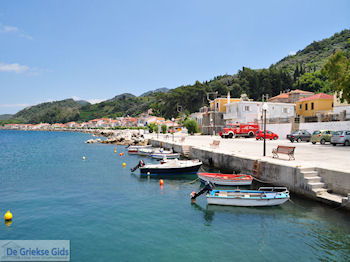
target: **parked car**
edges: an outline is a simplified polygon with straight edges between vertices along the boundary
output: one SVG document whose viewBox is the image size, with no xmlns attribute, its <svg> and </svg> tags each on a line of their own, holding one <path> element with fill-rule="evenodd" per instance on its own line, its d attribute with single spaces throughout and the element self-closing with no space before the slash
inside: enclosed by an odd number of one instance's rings
<svg viewBox="0 0 350 262">
<path fill-rule="evenodd" d="M 244 124 L 239 123 L 235 124 L 231 124 L 224 128 L 222 130 L 219 134 L 222 138 L 233 138 L 237 136 L 250 137 L 254 137 L 255 133 L 259 130 L 259 125 L 255 123 L 250 123 Z"/>
<path fill-rule="evenodd" d="M 316 144 L 318 141 L 321 144 L 325 144 L 327 142 L 331 142 L 331 138 L 333 133 L 333 131 L 327 130 L 316 130 L 318 131 L 314 131 L 311 137 L 311 140 L 312 144 Z"/>
<path fill-rule="evenodd" d="M 311 134 L 308 131 L 304 130 L 299 130 L 292 132 L 293 133 L 287 135 L 287 139 L 291 141 L 293 143 L 294 141 L 299 142 L 303 141 L 310 142 L 311 138 Z"/>
<path fill-rule="evenodd" d="M 334 147 L 335 146 L 338 144 L 343 144 L 345 146 L 349 146 L 350 144 L 350 131 L 346 130 L 344 131 L 340 131 L 334 132 L 333 136 L 331 138 L 331 143 Z"/>
<path fill-rule="evenodd" d="M 263 130 L 262 132 L 261 130 L 256 132 L 256 140 L 260 140 L 264 139 L 265 136 L 265 139 L 276 140 L 279 138 L 278 135 L 272 132 L 267 130 L 265 135 Z"/>
</svg>

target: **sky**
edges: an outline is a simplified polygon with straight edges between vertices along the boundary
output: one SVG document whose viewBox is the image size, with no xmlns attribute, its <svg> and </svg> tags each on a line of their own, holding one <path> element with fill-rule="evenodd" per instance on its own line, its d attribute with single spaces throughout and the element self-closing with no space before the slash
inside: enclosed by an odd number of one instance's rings
<svg viewBox="0 0 350 262">
<path fill-rule="evenodd" d="M 319 40 L 329 37 L 335 33 L 350 27 L 350 1 L 332 0 L 283 0 L 229 1 L 219 0 L 175 0 L 124 1 L 112 0 L 37 0 L 0 0 L 0 114 L 14 113 L 27 106 L 45 102 L 69 98 L 80 99 L 96 102 L 111 98 L 125 92 L 139 95 L 147 91 L 163 87 L 172 88 L 200 81 L 210 80 L 218 75 L 233 74 L 243 67 L 264 68 L 301 49 L 315 40 Z"/>
</svg>

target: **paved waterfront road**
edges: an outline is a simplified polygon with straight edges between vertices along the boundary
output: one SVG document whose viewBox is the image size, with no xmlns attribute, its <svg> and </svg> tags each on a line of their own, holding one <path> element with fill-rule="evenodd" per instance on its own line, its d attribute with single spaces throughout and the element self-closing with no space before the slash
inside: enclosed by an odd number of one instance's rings
<svg viewBox="0 0 350 262">
<path fill-rule="evenodd" d="M 220 146 L 214 150 L 238 155 L 239 156 L 245 156 L 262 159 L 266 159 L 270 162 L 280 163 L 285 165 L 289 165 L 293 166 L 300 165 L 307 167 L 321 167 L 327 169 L 337 170 L 345 172 L 350 172 L 350 146 L 346 147 L 339 145 L 335 147 L 330 144 L 322 145 L 303 142 L 299 143 L 292 143 L 288 140 L 283 139 L 275 140 L 267 140 L 266 157 L 263 157 L 263 141 L 258 141 L 254 138 L 245 138 L 223 139 L 218 136 L 186 136 L 185 140 L 182 144 L 195 146 L 203 148 L 210 148 L 210 143 L 214 140 L 220 140 Z M 272 149 L 277 147 L 278 145 L 295 146 L 295 161 L 287 161 L 289 156 L 281 155 L 281 159 L 272 159 Z M 175 142 L 180 140 L 180 135 L 175 137 Z M 171 136 L 168 141 L 172 141 Z"/>
</svg>

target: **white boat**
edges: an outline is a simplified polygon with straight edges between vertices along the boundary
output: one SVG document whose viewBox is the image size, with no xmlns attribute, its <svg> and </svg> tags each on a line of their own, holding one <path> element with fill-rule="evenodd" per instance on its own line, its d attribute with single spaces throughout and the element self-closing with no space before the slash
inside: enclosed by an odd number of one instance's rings
<svg viewBox="0 0 350 262">
<path fill-rule="evenodd" d="M 152 158 L 159 159 L 177 159 L 181 157 L 180 153 L 153 153 L 150 155 Z"/>
<path fill-rule="evenodd" d="M 152 145 L 148 145 L 144 146 L 131 146 L 127 147 L 129 155 L 130 154 L 137 154 L 140 149 L 151 148 L 152 148 Z"/>
<path fill-rule="evenodd" d="M 192 174 L 197 173 L 197 172 L 202 164 L 202 162 L 198 160 L 181 160 L 175 159 L 173 160 L 168 160 L 159 164 L 147 164 L 145 165 L 143 161 L 140 161 L 140 162 L 137 166 L 132 169 L 131 168 L 132 172 L 136 170 L 138 168 L 140 168 L 140 173 L 144 175 L 146 174 L 149 175 L 155 175 L 162 174 L 171 175 L 188 174 Z"/>
<path fill-rule="evenodd" d="M 231 206 L 273 206 L 280 205 L 284 203 L 289 200 L 290 196 L 287 187 L 260 187 L 259 190 L 213 190 L 211 185 L 207 184 L 199 193 L 192 192 L 191 197 L 194 201 L 197 197 L 205 192 L 208 192 L 206 196 L 208 204 L 220 205 Z"/>
<path fill-rule="evenodd" d="M 138 154 L 141 155 L 148 156 L 155 153 L 172 153 L 172 150 L 166 150 L 162 148 L 143 148 L 138 150 Z"/>
</svg>

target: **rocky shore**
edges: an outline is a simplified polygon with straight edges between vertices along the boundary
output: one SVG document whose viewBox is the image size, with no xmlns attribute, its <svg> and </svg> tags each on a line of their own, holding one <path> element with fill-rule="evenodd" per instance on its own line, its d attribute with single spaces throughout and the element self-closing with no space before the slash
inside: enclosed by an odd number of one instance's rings
<svg viewBox="0 0 350 262">
<path fill-rule="evenodd" d="M 85 142 L 87 143 L 102 143 L 106 144 L 127 145 L 147 145 L 149 141 L 145 139 L 143 134 L 144 130 L 90 130 L 86 133 L 91 133 L 95 136 L 102 136 L 108 138 L 106 139 L 97 138 L 95 139 L 90 139 Z"/>
</svg>

